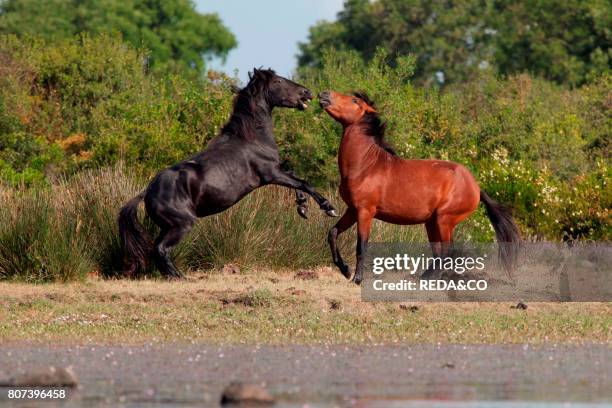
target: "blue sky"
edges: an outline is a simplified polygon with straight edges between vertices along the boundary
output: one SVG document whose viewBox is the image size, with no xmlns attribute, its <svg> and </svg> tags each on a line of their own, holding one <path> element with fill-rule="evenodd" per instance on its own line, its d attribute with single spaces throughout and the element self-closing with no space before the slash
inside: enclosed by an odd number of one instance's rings
<svg viewBox="0 0 612 408">
<path fill-rule="evenodd" d="M 297 43 L 306 40 L 309 27 L 320 20 L 334 20 L 337 12 L 342 8 L 343 0 L 195 0 L 197 10 L 204 13 L 216 12 L 237 38 L 238 47 L 231 51 L 224 65 L 219 61 L 213 61 L 209 66 L 232 74 L 238 68 L 240 78 L 244 81 L 247 77 L 247 72 L 254 67 L 270 67 L 276 70 L 279 75 L 290 76 L 296 68 Z"/>
</svg>

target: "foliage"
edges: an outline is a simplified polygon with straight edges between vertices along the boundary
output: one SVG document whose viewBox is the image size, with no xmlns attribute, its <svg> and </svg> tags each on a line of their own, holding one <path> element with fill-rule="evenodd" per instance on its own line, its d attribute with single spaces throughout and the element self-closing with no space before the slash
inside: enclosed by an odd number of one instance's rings
<svg viewBox="0 0 612 408">
<path fill-rule="evenodd" d="M 134 0 L 5 0 L 0 2 L 0 34 L 14 34 L 22 38 L 28 36 L 53 41 L 69 39 L 78 34 L 86 33 L 94 35 L 103 33 L 108 34 L 120 33 L 125 41 L 136 47 L 145 46 L 150 52 L 150 63 L 157 68 L 193 68 L 199 72 L 203 71 L 204 65 L 203 57 L 225 57 L 230 49 L 234 48 L 237 44 L 233 35 L 224 25 L 216 14 L 198 14 L 191 0 L 150 0 L 145 2 Z"/>
<path fill-rule="evenodd" d="M 39 40 L 22 41 L 11 35 L 0 38 L 0 179 L 14 190 L 56 189 L 60 179 L 81 186 L 70 207 L 82 212 L 82 228 L 94 237 L 99 253 L 88 256 L 101 272 L 112 275 L 117 270 L 115 216 L 120 205 L 146 185 L 141 180 L 123 182 L 119 175 L 91 179 L 83 171 L 126 163 L 131 174 L 148 179 L 153 173 L 201 150 L 227 120 L 231 109 L 233 79 L 212 72 L 207 79 L 193 80 L 180 75 L 160 75 L 143 72 L 143 55 L 115 37 L 85 37 L 48 44 Z M 483 73 L 468 82 L 439 89 L 417 88 L 410 81 L 417 63 L 413 57 L 392 58 L 380 48 L 366 65 L 355 51 L 325 50 L 322 68 L 306 68 L 297 80 L 316 92 L 329 88 L 343 92 L 361 88 L 371 94 L 383 119 L 389 123 L 386 137 L 403 158 L 444 158 L 467 165 L 490 196 L 512 206 L 526 238 L 610 240 L 610 168 L 610 74 L 600 76 L 587 85 L 573 90 L 524 74 L 502 79 Z M 195 229 L 177 255 L 182 264 L 194 267 L 217 265 L 238 256 L 247 264 L 258 264 L 259 253 L 266 253 L 266 262 L 293 266 L 317 264 L 328 251 L 320 237 L 328 224 L 304 224 L 295 213 L 289 191 L 281 193 L 271 202 L 258 195 L 246 197 L 244 205 L 233 208 L 220 218 L 211 218 Z M 305 111 L 275 109 L 275 131 L 282 157 L 297 175 L 322 188 L 339 184 L 336 157 L 342 128 L 316 105 Z M 458 230 L 460 239 L 489 240 L 494 236 L 482 209 Z M 414 232 L 397 235 L 384 227 L 379 237 L 386 239 L 415 239 Z M 289 203 L 279 213 L 277 202 Z M 72 198 L 66 191 L 58 195 Z M 20 207 L 18 200 L 10 205 Z"/>
<path fill-rule="evenodd" d="M 389 50 L 392 57 L 410 54 L 416 57 L 416 80 L 425 84 L 462 82 L 470 79 L 481 71 L 492 70 L 497 74 L 511 75 L 527 71 L 534 75 L 569 85 L 578 85 L 610 70 L 612 59 L 611 49 L 612 3 L 604 0 L 573 0 L 560 2 L 555 0 L 497 0 L 491 1 L 469 0 L 454 1 L 442 0 L 431 1 L 419 0 L 347 0 L 336 21 L 332 22 L 321 21 L 311 28 L 308 41 L 300 45 L 301 52 L 298 59 L 300 66 L 321 66 L 323 62 L 322 50 L 327 48 L 356 50 L 367 61 L 374 57 L 376 48 L 382 46 Z"/>
<path fill-rule="evenodd" d="M 444 90 L 414 88 L 408 80 L 415 61 L 409 58 L 398 59 L 394 68 L 387 64 L 387 54 L 379 49 L 368 64 L 363 64 L 354 51 L 343 53 L 331 50 L 324 53 L 322 69 L 313 68 L 303 71 L 303 79 L 312 89 L 366 90 L 377 103 L 377 108 L 388 123 L 387 138 L 402 157 L 410 158 L 439 158 L 453 160 L 468 166 L 475 174 L 482 187 L 495 198 L 513 207 L 525 235 L 543 239 L 570 239 L 579 238 L 609 240 L 611 236 L 610 207 L 612 188 L 608 181 L 610 177 L 610 75 L 605 75 L 596 80 L 593 85 L 570 91 L 549 82 L 521 75 L 499 80 L 490 75 L 482 75 L 471 82 L 448 87 Z M 292 166 L 309 179 L 337 179 L 335 156 L 342 129 L 318 109 L 314 109 L 314 126 L 300 128 L 301 139 L 283 146 Z M 490 237 L 489 223 L 479 210 L 469 234 L 473 240 Z M 285 113 L 288 119 L 294 119 L 293 113 Z M 301 118 L 299 124 L 311 121 Z M 299 127 L 297 120 L 290 127 Z M 312 159 L 304 162 L 305 154 Z"/>
<path fill-rule="evenodd" d="M 122 159 L 131 163 L 146 163 L 148 168 L 162 167 L 200 149 L 204 142 L 215 134 L 225 119 L 231 103 L 230 83 L 216 87 L 209 81 L 189 80 L 178 74 L 159 77 L 143 72 L 143 55 L 114 37 L 103 36 L 92 38 L 71 39 L 50 44 L 37 40 L 23 41 L 11 36 L 2 36 L 0 40 L 1 75 L 0 80 L 0 176 L 14 184 L 30 184 L 88 168 L 114 163 Z"/>
</svg>

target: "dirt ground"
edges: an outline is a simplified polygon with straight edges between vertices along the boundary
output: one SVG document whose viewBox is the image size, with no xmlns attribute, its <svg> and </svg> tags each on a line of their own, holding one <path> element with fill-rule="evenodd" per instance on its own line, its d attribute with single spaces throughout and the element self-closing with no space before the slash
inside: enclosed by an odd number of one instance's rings
<svg viewBox="0 0 612 408">
<path fill-rule="evenodd" d="M 223 344 L 423 344 L 451 343 L 470 344 L 534 344 L 549 343 L 570 344 L 591 343 L 610 344 L 612 337 L 612 303 L 529 303 L 526 310 L 511 308 L 517 303 L 419 303 L 361 302 L 360 288 L 348 282 L 338 273 L 330 268 L 300 271 L 241 270 L 227 266 L 223 271 L 193 274 L 187 280 L 170 282 L 159 280 L 101 280 L 93 278 L 81 283 L 35 285 L 0 282 L 0 342 L 4 344 L 25 342 L 42 342 L 46 344 L 132 344 L 175 341 Z"/>
<path fill-rule="evenodd" d="M 611 341 L 612 305 L 608 303 L 528 303 L 527 309 L 515 308 L 516 303 L 377 303 L 361 301 L 360 289 L 329 268 L 297 271 L 242 270 L 228 266 L 222 271 L 194 274 L 182 281 L 88 279 L 80 283 L 36 285 L 0 283 L 0 380 L 43 366 L 71 367 L 80 383 L 61 406 L 217 406 L 223 387 L 236 380 L 265 385 L 281 407 L 323 406 L 370 407 L 441 406 L 484 407 L 522 407 L 549 406 L 600 407 L 612 402 L 612 352 Z M 31 401 L 8 400 L 8 388 L 0 387 L 0 406 L 37 406 Z"/>
</svg>

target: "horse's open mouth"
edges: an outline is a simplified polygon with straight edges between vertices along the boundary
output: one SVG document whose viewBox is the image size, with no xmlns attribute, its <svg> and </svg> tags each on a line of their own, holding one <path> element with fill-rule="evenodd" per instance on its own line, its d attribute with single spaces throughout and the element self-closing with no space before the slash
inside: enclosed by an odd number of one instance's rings
<svg viewBox="0 0 612 408">
<path fill-rule="evenodd" d="M 331 102 L 329 98 L 327 97 L 320 97 L 319 100 L 320 107 L 324 109 L 331 105 Z"/>
<path fill-rule="evenodd" d="M 300 110 L 304 110 L 308 108 L 308 105 L 312 98 L 308 97 L 299 100 L 298 105 L 298 109 Z"/>
</svg>

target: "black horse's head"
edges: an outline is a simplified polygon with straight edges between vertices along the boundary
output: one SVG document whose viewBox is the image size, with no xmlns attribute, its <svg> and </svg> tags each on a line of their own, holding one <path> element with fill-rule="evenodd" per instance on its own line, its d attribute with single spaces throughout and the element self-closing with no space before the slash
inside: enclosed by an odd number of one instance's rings
<svg viewBox="0 0 612 408">
<path fill-rule="evenodd" d="M 272 70 L 254 69 L 252 73 L 249 73 L 249 82 L 244 89 L 257 89 L 265 98 L 270 107 L 277 107 L 296 108 L 300 110 L 306 109 L 310 100 L 312 99 L 312 94 L 309 89 L 286 78 L 279 76 Z"/>
</svg>

